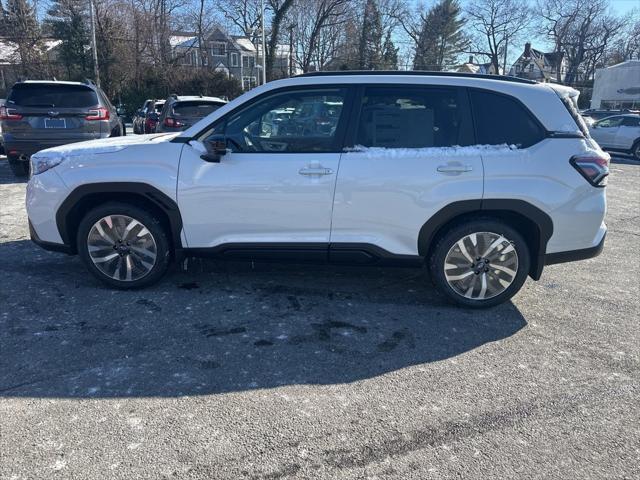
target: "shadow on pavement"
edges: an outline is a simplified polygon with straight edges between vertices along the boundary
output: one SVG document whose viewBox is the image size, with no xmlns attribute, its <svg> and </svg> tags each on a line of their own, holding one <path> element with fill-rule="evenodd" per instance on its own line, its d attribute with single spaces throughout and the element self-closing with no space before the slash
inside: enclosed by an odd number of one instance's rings
<svg viewBox="0 0 640 480">
<path fill-rule="evenodd" d="M 26 183 L 29 179 L 26 177 L 16 177 L 11 170 L 8 163 L 6 156 L 0 154 L 0 185 Z"/>
<path fill-rule="evenodd" d="M 298 384 L 319 385 L 354 382 L 408 367 L 447 359 L 515 334 L 527 324 L 511 302 L 485 312 L 458 309 L 444 302 L 419 270 L 257 264 L 192 261 L 187 272 L 172 272 L 161 284 L 142 291 L 111 291 L 90 278 L 77 258 L 43 252 L 26 240 L 0 244 L 4 272 L 0 277 L 0 397 L 164 397 L 211 394 Z"/>
</svg>

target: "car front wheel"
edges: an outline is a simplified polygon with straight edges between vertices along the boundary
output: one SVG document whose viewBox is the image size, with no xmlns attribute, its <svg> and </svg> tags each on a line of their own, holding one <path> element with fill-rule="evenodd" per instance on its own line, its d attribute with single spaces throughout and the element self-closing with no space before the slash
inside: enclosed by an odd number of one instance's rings
<svg viewBox="0 0 640 480">
<path fill-rule="evenodd" d="M 128 204 L 112 202 L 98 207 L 90 211 L 81 221 L 78 229 L 77 240 L 79 254 L 89 271 L 100 280 L 112 287 L 124 289 L 140 288 L 153 284 L 163 276 L 170 264 L 170 244 L 168 234 L 161 221 L 151 212 Z"/>
<path fill-rule="evenodd" d="M 440 237 L 433 249 L 429 262 L 431 276 L 439 290 L 456 303 L 463 306 L 475 308 L 484 308 L 497 305 L 508 300 L 519 291 L 526 279 L 530 266 L 530 254 L 524 238 L 517 231 L 501 221 L 489 218 L 466 221 L 451 228 Z"/>
</svg>

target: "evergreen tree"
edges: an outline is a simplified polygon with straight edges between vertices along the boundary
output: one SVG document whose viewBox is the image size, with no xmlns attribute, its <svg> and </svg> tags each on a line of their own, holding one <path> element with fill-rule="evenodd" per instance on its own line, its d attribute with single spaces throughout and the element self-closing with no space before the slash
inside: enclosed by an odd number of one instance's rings
<svg viewBox="0 0 640 480">
<path fill-rule="evenodd" d="M 376 0 L 366 0 L 364 11 L 364 18 L 360 34 L 359 68 L 365 70 L 371 70 L 380 69 L 382 62 L 382 56 L 383 48 L 382 44 L 383 38 L 383 32 L 381 15 Z"/>
<path fill-rule="evenodd" d="M 456 64 L 457 57 L 465 48 L 468 42 L 462 28 L 465 22 L 461 17 L 461 8 L 458 0 L 441 0 L 430 9 L 423 20 L 416 48 L 416 53 L 414 59 L 414 69 L 441 71 Z"/>
<path fill-rule="evenodd" d="M 41 57 L 42 51 L 40 30 L 33 5 L 27 0 L 7 0 L 6 4 L 0 24 L 0 33 L 5 39 L 16 47 L 13 61 L 20 65 L 22 74 L 26 77 L 38 75 L 41 66 Z"/>
<path fill-rule="evenodd" d="M 68 79 L 80 79 L 91 76 L 92 60 L 90 46 L 90 34 L 88 25 L 90 24 L 88 2 L 84 0 L 53 0 L 50 8 L 47 13 L 46 26 L 50 29 L 52 37 L 62 41 L 59 50 L 59 58 L 65 67 Z"/>
<path fill-rule="evenodd" d="M 387 32 L 383 46 L 382 51 L 382 56 L 381 69 L 386 70 L 398 70 L 398 48 L 396 48 L 391 38 L 391 32 Z"/>
</svg>

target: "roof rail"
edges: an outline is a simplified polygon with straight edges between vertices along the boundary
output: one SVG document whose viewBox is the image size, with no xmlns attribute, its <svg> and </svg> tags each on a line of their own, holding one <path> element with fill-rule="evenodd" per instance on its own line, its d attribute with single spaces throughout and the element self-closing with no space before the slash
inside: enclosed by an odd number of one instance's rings
<svg viewBox="0 0 640 480">
<path fill-rule="evenodd" d="M 361 70 L 342 70 L 338 71 L 325 71 L 304 73 L 296 76 L 299 77 L 332 76 L 367 75 L 393 76 L 404 75 L 429 76 L 455 77 L 462 78 L 477 78 L 494 80 L 527 84 L 537 84 L 538 82 L 531 80 L 511 76 L 467 73 L 463 72 L 424 71 L 414 70 L 409 70 L 405 71 L 399 70 L 388 71 L 378 70 L 365 71 Z"/>
</svg>

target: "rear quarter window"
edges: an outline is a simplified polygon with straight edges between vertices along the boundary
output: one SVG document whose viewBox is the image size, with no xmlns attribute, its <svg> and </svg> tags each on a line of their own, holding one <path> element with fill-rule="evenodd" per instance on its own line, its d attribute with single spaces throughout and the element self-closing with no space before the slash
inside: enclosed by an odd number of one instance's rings
<svg viewBox="0 0 640 480">
<path fill-rule="evenodd" d="M 82 108 L 90 107 L 98 105 L 99 101 L 96 92 L 89 88 L 81 85 L 39 84 L 18 84 L 13 87 L 8 99 L 8 103 L 18 106 L 30 107 Z"/>
<path fill-rule="evenodd" d="M 497 145 L 504 144 L 515 145 L 519 148 L 527 148 L 542 140 L 545 136 L 545 132 L 531 113 L 518 101 L 514 98 L 504 95 L 486 91 L 472 90 L 470 92 L 476 135 L 476 143 L 487 145 Z"/>
</svg>

